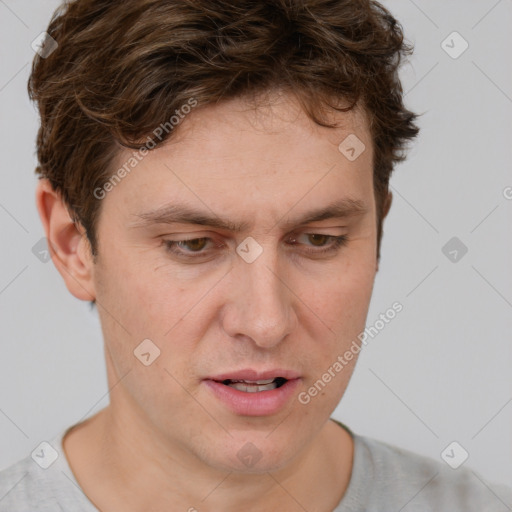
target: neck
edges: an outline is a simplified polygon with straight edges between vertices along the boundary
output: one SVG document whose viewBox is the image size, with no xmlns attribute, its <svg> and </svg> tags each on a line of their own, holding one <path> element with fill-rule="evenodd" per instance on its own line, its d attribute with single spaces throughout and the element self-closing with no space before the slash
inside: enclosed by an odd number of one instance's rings
<svg viewBox="0 0 512 512">
<path fill-rule="evenodd" d="M 178 444 L 163 436 L 135 414 L 122 414 L 112 404 L 71 431 L 66 438 L 64 445 L 71 468 L 87 496 L 101 510 L 122 510 L 126 512 L 151 510 L 190 511 L 248 511 L 274 510 L 301 511 L 305 510 L 331 511 L 340 501 L 348 485 L 353 461 L 353 442 L 350 434 L 331 421 L 326 422 L 314 440 L 283 468 L 276 471 L 264 473 L 234 473 L 209 466 Z"/>
</svg>

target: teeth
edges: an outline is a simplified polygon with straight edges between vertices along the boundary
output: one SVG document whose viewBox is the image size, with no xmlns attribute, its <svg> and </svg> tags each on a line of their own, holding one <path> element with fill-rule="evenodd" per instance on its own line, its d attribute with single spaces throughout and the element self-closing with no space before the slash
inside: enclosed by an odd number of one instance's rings
<svg viewBox="0 0 512 512">
<path fill-rule="evenodd" d="M 232 380 L 229 382 L 236 383 L 256 384 L 258 385 L 266 385 L 271 383 L 276 379 L 269 379 L 265 380 L 260 380 L 256 381 L 246 380 Z"/>
<path fill-rule="evenodd" d="M 272 380 L 260 381 L 255 383 L 248 381 L 240 382 L 242 381 L 232 381 L 226 385 L 243 392 L 253 393 L 257 392 L 273 390 L 273 389 L 277 388 L 277 383 Z"/>
<path fill-rule="evenodd" d="M 249 393 L 253 393 L 265 391 L 269 391 L 277 388 L 282 385 L 287 380 L 279 377 L 272 379 L 265 379 L 254 381 L 248 380 L 227 379 L 221 382 L 224 384 L 240 391 Z"/>
</svg>

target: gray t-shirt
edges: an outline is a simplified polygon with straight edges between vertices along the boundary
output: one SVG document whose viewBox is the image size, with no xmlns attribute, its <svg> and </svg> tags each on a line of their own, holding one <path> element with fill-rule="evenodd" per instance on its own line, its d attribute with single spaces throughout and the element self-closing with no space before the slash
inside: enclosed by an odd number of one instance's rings
<svg viewBox="0 0 512 512">
<path fill-rule="evenodd" d="M 476 473 L 464 466 L 452 469 L 449 465 L 367 437 L 356 435 L 340 423 L 354 438 L 354 458 L 351 478 L 343 499 L 333 512 L 444 512 L 458 512 L 503 512 L 512 510 L 512 489 L 488 484 Z M 62 440 L 68 428 L 47 443 L 40 445 L 31 455 L 0 472 L 0 512 L 98 512 L 97 508 L 85 496 L 69 467 L 62 446 Z"/>
</svg>

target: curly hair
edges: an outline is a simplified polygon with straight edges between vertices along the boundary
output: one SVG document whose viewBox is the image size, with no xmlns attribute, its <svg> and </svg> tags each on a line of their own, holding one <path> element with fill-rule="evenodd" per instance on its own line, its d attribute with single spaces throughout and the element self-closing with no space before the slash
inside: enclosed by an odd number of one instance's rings
<svg viewBox="0 0 512 512">
<path fill-rule="evenodd" d="M 336 126 L 327 122 L 324 113 L 329 110 L 347 111 L 362 104 L 369 121 L 374 153 L 373 177 L 377 214 L 377 259 L 380 255 L 383 211 L 390 176 L 395 164 L 404 159 L 406 146 L 417 134 L 416 115 L 405 108 L 398 70 L 404 57 L 412 52 L 412 46 L 405 42 L 402 27 L 386 8 L 372 0 L 200 0 L 74 0 L 63 3 L 55 12 L 46 31 L 59 45 L 45 58 L 35 55 L 28 84 L 29 97 L 38 104 L 41 122 L 37 137 L 38 175 L 47 178 L 66 204 L 73 219 L 84 227 L 94 256 L 98 250 L 95 229 L 102 201 L 92 193 L 112 176 L 112 161 L 121 148 L 137 149 L 150 134 L 192 98 L 201 106 L 237 97 L 248 97 L 277 88 L 293 93 L 309 117 L 320 126 Z M 162 143 L 174 133 L 168 130 L 157 144 Z"/>
</svg>

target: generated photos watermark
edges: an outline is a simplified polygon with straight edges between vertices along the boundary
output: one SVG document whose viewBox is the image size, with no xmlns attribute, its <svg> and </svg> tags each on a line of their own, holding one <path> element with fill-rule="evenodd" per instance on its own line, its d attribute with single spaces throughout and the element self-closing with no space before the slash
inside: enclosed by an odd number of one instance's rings
<svg viewBox="0 0 512 512">
<path fill-rule="evenodd" d="M 403 305 L 397 301 L 389 308 L 385 312 L 380 314 L 378 319 L 371 326 L 367 326 L 364 331 L 357 336 L 357 340 L 353 340 L 351 346 L 343 354 L 338 356 L 337 358 L 314 384 L 305 391 L 300 392 L 297 399 L 301 404 L 306 405 L 326 387 L 349 363 L 362 349 L 361 345 L 367 346 L 369 338 L 374 339 L 403 309 Z"/>
<path fill-rule="evenodd" d="M 114 173 L 111 176 L 102 186 L 94 189 L 93 194 L 96 199 L 101 200 L 105 198 L 108 192 L 112 191 L 144 158 L 148 154 L 149 150 L 154 149 L 157 145 L 156 138 L 159 142 L 163 139 L 164 135 L 170 133 L 198 103 L 195 98 L 189 98 L 189 100 L 178 109 L 175 110 L 175 115 L 172 115 L 169 120 L 155 128 L 151 134 L 155 137 L 148 136 L 146 142 Z"/>
</svg>

